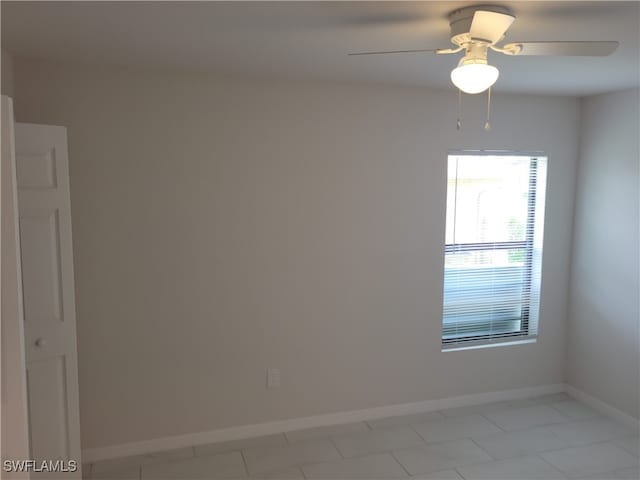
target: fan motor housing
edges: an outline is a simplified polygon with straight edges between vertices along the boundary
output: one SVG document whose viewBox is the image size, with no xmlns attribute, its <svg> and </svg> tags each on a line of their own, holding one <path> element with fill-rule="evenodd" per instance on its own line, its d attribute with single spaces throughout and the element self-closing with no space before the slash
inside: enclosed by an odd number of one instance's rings
<svg viewBox="0 0 640 480">
<path fill-rule="evenodd" d="M 476 5 L 456 10 L 449 14 L 449 19 L 451 34 L 451 42 L 456 45 L 461 46 L 465 46 L 473 40 L 483 40 L 481 39 L 472 39 L 470 32 L 474 16 L 477 11 L 485 11 L 498 13 L 513 16 L 514 15 L 508 8 L 494 5 Z"/>
</svg>

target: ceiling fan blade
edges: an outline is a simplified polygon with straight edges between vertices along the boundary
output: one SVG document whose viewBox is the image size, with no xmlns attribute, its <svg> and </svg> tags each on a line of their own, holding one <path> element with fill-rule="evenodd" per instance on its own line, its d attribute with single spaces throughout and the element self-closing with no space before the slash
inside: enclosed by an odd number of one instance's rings
<svg viewBox="0 0 640 480">
<path fill-rule="evenodd" d="M 511 49 L 515 51 L 520 47 L 520 51 L 513 54 L 518 55 L 562 56 L 605 56 L 609 55 L 615 51 L 619 44 L 617 41 L 571 41 L 567 42 L 562 41 L 558 42 L 513 42 L 502 47 L 507 50 Z"/>
<path fill-rule="evenodd" d="M 410 53 L 433 53 L 437 52 L 443 49 L 418 49 L 416 50 L 406 50 L 384 51 L 378 51 L 362 52 L 348 53 L 349 56 L 376 55 L 383 54 Z"/>
<path fill-rule="evenodd" d="M 509 28 L 515 19 L 514 16 L 504 13 L 493 11 L 479 10 L 474 13 L 469 33 L 472 39 L 484 40 L 493 44 L 502 39 L 505 33 Z"/>
</svg>

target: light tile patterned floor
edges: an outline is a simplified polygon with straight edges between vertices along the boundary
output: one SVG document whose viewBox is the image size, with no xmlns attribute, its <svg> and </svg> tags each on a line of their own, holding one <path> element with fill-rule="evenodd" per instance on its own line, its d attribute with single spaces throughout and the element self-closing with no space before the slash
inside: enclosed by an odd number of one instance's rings
<svg viewBox="0 0 640 480">
<path fill-rule="evenodd" d="M 639 460 L 639 432 L 601 415 L 565 394 L 554 394 L 534 398 L 488 404 L 297 431 L 249 439 L 212 444 L 98 462 L 85 466 L 85 479 L 156 480 L 212 480 L 238 478 L 265 479 L 387 479 L 408 478 L 426 480 L 519 480 L 591 479 L 595 480 L 640 479 Z"/>
</svg>

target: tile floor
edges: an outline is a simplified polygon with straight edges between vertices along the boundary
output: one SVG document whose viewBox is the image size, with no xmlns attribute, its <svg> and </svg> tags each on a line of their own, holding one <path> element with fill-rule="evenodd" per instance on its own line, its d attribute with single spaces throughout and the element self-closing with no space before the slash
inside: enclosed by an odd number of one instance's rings
<svg viewBox="0 0 640 480">
<path fill-rule="evenodd" d="M 640 480 L 638 432 L 599 414 L 563 393 L 520 400 L 502 402 L 304 430 L 243 440 L 212 444 L 98 462 L 85 466 L 85 479 L 153 480 L 224 479 L 240 478 L 263 479 L 394 479 L 401 478 L 454 480 L 630 479 Z"/>
</svg>

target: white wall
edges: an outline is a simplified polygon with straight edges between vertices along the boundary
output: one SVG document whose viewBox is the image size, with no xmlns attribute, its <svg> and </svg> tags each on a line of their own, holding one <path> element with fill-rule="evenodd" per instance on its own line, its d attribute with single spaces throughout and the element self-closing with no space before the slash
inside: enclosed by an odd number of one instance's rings
<svg viewBox="0 0 640 480">
<path fill-rule="evenodd" d="M 465 98 L 463 132 L 456 131 L 456 92 L 349 84 L 299 83 L 87 69 L 16 60 L 17 114 L 19 120 L 68 126 L 79 348 L 82 441 L 85 448 L 252 423 L 536 385 L 562 382 L 579 101 L 560 97 L 495 96 L 492 133 L 483 130 L 486 97 Z M 540 337 L 538 344 L 469 351 L 441 353 L 440 341 L 447 150 L 465 148 L 544 150 L 549 154 L 549 186 Z M 282 388 L 265 390 L 265 368 L 282 368 Z"/>
<path fill-rule="evenodd" d="M 580 157 L 578 173 L 573 252 L 567 371 L 567 381 L 579 389 L 635 417 L 639 417 L 640 366 L 639 249 L 639 169 L 640 155 L 638 139 L 640 98 L 638 89 L 634 89 L 584 98 L 581 106 Z"/>
</svg>

